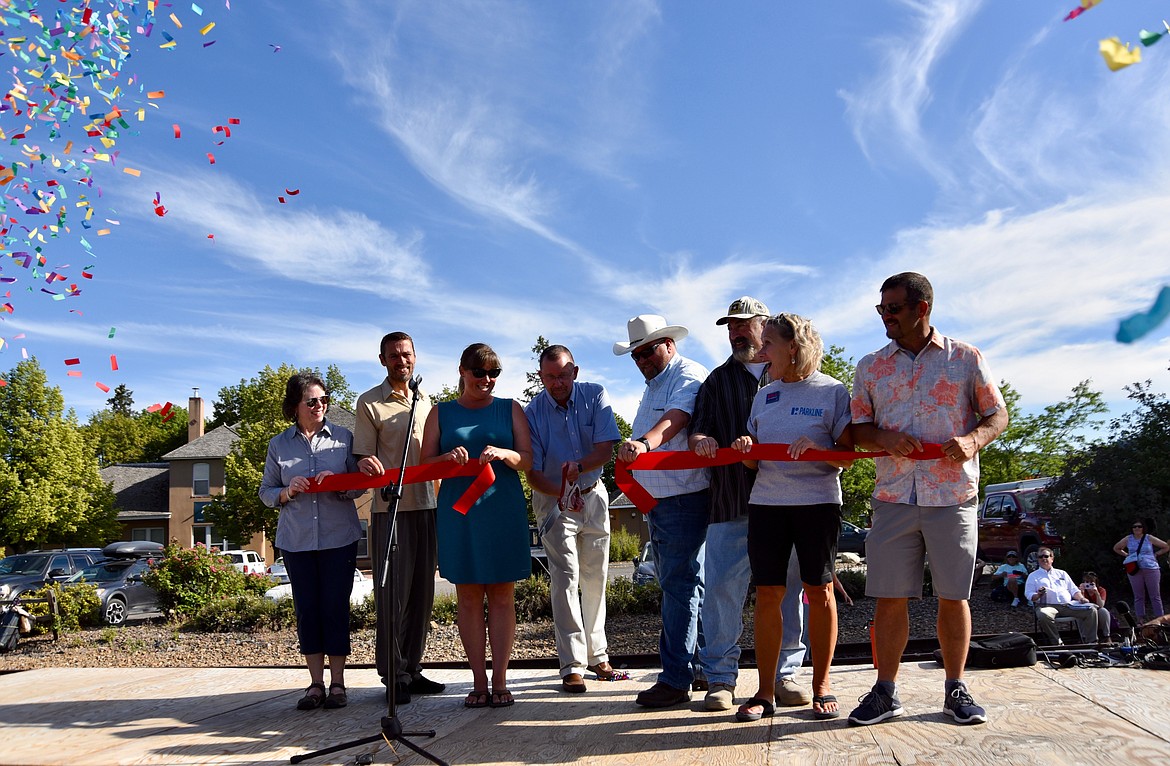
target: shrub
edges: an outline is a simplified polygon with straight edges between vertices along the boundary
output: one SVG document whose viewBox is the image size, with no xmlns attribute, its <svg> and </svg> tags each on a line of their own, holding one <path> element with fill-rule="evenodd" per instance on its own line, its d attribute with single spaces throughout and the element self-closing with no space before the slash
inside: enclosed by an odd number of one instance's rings
<svg viewBox="0 0 1170 766">
<path fill-rule="evenodd" d="M 866 578 L 866 570 L 862 569 L 851 569 L 837 570 L 837 576 L 842 586 L 852 599 L 856 600 L 864 596 L 865 592 Z"/>
<path fill-rule="evenodd" d="M 292 598 L 273 601 L 247 592 L 231 597 L 227 597 L 207 603 L 193 614 L 185 627 L 202 632 L 252 632 L 263 628 L 278 629 L 295 626 L 295 621 Z"/>
<path fill-rule="evenodd" d="M 442 625 L 452 625 L 456 623 L 457 613 L 457 597 L 453 594 L 441 594 L 435 596 L 432 613 L 432 618 L 435 623 Z"/>
<path fill-rule="evenodd" d="M 373 591 L 364 598 L 360 605 L 351 605 L 350 610 L 350 631 L 376 627 L 377 615 L 375 596 Z"/>
<path fill-rule="evenodd" d="M 606 600 L 607 615 L 639 615 L 654 614 L 659 613 L 662 595 L 660 587 L 656 581 L 643 585 L 635 585 L 630 579 L 619 577 L 608 584 Z"/>
<path fill-rule="evenodd" d="M 631 561 L 640 554 L 641 544 L 640 539 L 634 534 L 623 528 L 619 528 L 611 533 L 610 539 L 609 556 L 609 562 L 626 562 Z"/>
<path fill-rule="evenodd" d="M 518 622 L 529 622 L 540 619 L 552 619 L 552 613 L 550 587 L 550 580 L 546 577 L 539 577 L 531 576 L 527 579 L 517 583 L 515 591 L 515 600 L 516 618 Z"/>
<path fill-rule="evenodd" d="M 29 598 L 41 599 L 47 598 L 50 591 L 54 593 L 58 603 L 58 617 L 47 627 L 39 623 L 34 624 L 32 634 L 37 635 L 53 629 L 62 632 L 76 631 L 83 627 L 95 626 L 101 624 L 100 603 L 95 586 L 90 584 L 79 584 L 65 588 L 60 583 L 54 582 L 38 590 L 29 593 Z M 49 614 L 49 605 L 45 603 L 26 604 L 29 613 L 37 617 L 42 617 Z"/>
<path fill-rule="evenodd" d="M 164 612 L 172 611 L 180 615 L 193 615 L 206 605 L 219 600 L 248 594 L 257 595 L 276 583 L 264 575 L 245 575 L 233 567 L 229 558 L 210 551 L 200 543 L 189 549 L 182 548 L 173 543 L 165 547 L 163 556 L 143 575 L 144 582 L 158 592 L 160 607 Z"/>
</svg>

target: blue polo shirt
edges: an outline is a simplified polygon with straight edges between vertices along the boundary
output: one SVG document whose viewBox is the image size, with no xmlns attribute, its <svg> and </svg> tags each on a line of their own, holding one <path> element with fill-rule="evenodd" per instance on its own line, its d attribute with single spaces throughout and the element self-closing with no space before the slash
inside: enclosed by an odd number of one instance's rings
<svg viewBox="0 0 1170 766">
<path fill-rule="evenodd" d="M 547 390 L 543 391 L 524 408 L 531 434 L 533 458 L 533 470 L 541 473 L 554 484 L 559 485 L 561 480 L 561 467 L 564 462 L 580 462 L 597 443 L 621 440 L 608 395 L 604 387 L 594 383 L 574 381 L 567 404 L 563 407 L 557 404 Z M 594 486 L 602 474 L 603 465 L 581 474 L 577 484 L 583 488 Z"/>
</svg>

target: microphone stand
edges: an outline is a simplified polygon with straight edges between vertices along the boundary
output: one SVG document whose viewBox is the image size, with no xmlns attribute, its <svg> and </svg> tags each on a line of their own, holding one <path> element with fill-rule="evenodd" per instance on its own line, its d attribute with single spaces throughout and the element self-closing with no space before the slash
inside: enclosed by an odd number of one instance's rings
<svg viewBox="0 0 1170 766">
<path fill-rule="evenodd" d="M 383 567 L 380 575 L 381 587 L 390 589 L 392 607 L 384 640 L 387 663 L 387 715 L 381 719 L 378 734 L 336 745 L 316 751 L 291 757 L 290 763 L 299 763 L 308 759 L 385 739 L 393 747 L 393 742 L 398 742 L 439 766 L 449 766 L 449 764 L 410 741 L 407 737 L 436 737 L 435 729 L 412 732 L 405 732 L 397 715 L 397 703 L 395 689 L 397 682 L 397 647 L 398 595 L 393 586 L 394 582 L 393 573 L 397 550 L 397 514 L 402 495 L 402 479 L 405 475 L 406 465 L 417 405 L 420 397 L 421 376 L 415 376 L 408 384 L 412 394 L 407 428 L 405 433 L 398 483 L 392 482 L 381 489 L 382 498 L 388 501 L 389 531 Z"/>
</svg>

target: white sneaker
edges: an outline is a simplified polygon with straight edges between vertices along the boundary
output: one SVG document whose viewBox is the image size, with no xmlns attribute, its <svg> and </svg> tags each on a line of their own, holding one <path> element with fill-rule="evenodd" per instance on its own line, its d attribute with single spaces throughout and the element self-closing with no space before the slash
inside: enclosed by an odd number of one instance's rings
<svg viewBox="0 0 1170 766">
<path fill-rule="evenodd" d="M 1022 604 L 1019 598 L 1015 598 L 1011 604 L 1011 607 L 1018 607 Z"/>
</svg>

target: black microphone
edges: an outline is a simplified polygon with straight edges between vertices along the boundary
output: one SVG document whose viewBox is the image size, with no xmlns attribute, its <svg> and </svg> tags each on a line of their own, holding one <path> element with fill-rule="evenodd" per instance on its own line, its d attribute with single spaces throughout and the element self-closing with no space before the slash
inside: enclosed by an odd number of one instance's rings
<svg viewBox="0 0 1170 766">
<path fill-rule="evenodd" d="M 409 389 L 416 394 L 418 393 L 422 380 L 422 375 L 417 375 L 412 378 L 408 384 Z"/>
<path fill-rule="evenodd" d="M 1136 631 L 1139 626 L 1134 616 L 1128 603 L 1124 601 L 1118 601 L 1115 606 L 1118 614 L 1121 618 L 1132 630 Z"/>
</svg>

